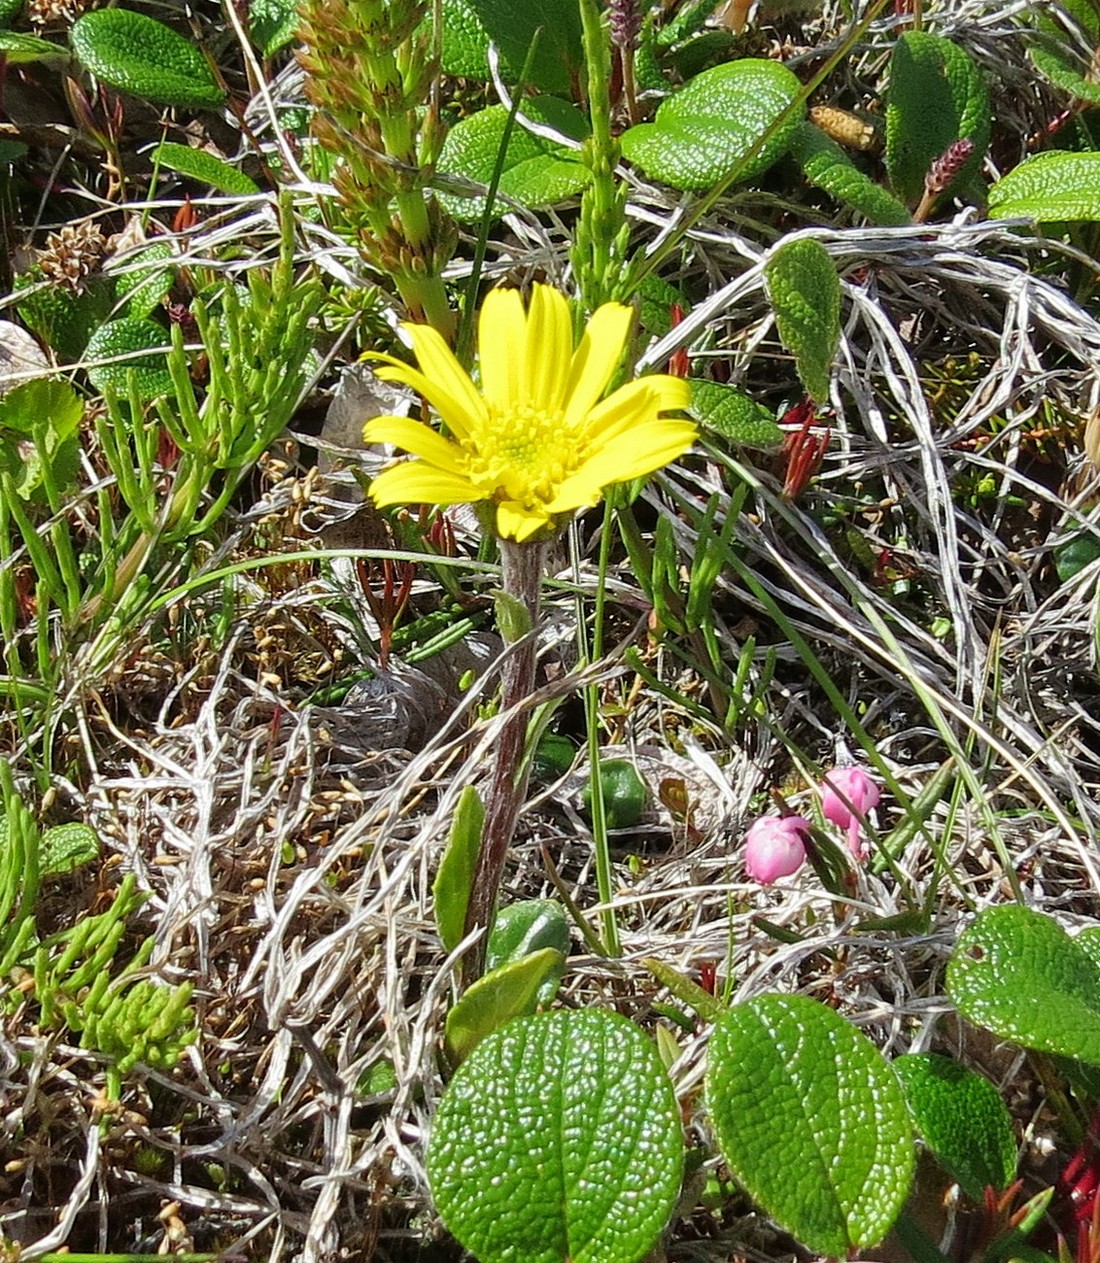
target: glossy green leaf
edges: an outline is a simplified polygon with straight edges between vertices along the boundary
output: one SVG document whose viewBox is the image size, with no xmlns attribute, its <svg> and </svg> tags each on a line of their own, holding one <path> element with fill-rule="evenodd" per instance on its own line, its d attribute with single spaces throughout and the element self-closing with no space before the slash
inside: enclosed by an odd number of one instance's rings
<svg viewBox="0 0 1100 1263">
<path fill-rule="evenodd" d="M 18 18 L 24 8 L 25 0 L 0 0 L 0 27 L 7 27 Z"/>
<path fill-rule="evenodd" d="M 1047 151 L 1027 159 L 994 184 L 989 191 L 989 212 L 991 217 L 1000 218 L 1024 217 L 1040 221 L 1100 221 L 1100 152 Z"/>
<path fill-rule="evenodd" d="M 151 156 L 154 162 L 222 192 L 243 195 L 253 194 L 259 191 L 257 184 L 234 166 L 203 150 L 171 142 L 162 142 L 153 151 Z"/>
<path fill-rule="evenodd" d="M 427 1173 L 437 1208 L 450 1231 L 483 1263 L 636 1263 L 651 1249 L 675 1204 L 682 1176 L 683 1139 L 675 1095 L 652 1042 L 624 1017 L 594 1008 L 522 1017 L 485 1039 L 455 1074 L 436 1113 L 427 1155 Z"/>
<path fill-rule="evenodd" d="M 443 0 L 442 69 L 453 76 L 488 81 L 490 77 L 487 51 L 491 41 L 500 53 L 504 81 L 514 84 L 523 67 L 537 30 L 539 40 L 530 66 L 528 85 L 549 93 L 569 96 L 574 78 L 582 72 L 583 62 L 579 10 L 574 0 L 543 0 L 536 6 L 508 0 Z"/>
<path fill-rule="evenodd" d="M 519 960 L 531 953 L 546 948 L 553 948 L 565 957 L 570 949 L 569 923 L 560 904 L 550 899 L 530 899 L 511 904 L 499 910 L 494 920 L 487 945 L 485 967 L 487 973 L 501 965 Z"/>
<path fill-rule="evenodd" d="M 1093 533 L 1081 533 L 1054 549 L 1055 568 L 1060 583 L 1067 583 L 1085 568 L 1100 557 L 1100 535 Z"/>
<path fill-rule="evenodd" d="M 75 22 L 69 34 L 73 51 L 84 67 L 106 85 L 158 103 L 185 107 L 218 109 L 224 104 L 224 95 L 202 53 L 189 41 L 159 21 L 128 9 L 108 8 L 86 13 Z"/>
<path fill-rule="evenodd" d="M 719 1145 L 732 1170 L 750 1195 L 781 1225 L 812 1251 L 838 1259 L 879 1242 L 888 1232 L 908 1195 L 914 1162 L 912 1125 L 898 1079 L 875 1046 L 833 1010 L 807 997 L 772 994 L 733 1007 L 717 1025 L 710 1046 L 706 1090 Z"/>
<path fill-rule="evenodd" d="M 810 182 L 840 202 L 857 211 L 873 224 L 883 226 L 903 226 L 912 222 L 909 210 L 887 190 L 864 173 L 839 144 L 812 123 L 803 121 L 794 135 L 790 150 Z"/>
<path fill-rule="evenodd" d="M 484 821 L 484 808 L 475 786 L 467 785 L 460 796 L 447 846 L 443 854 L 432 889 L 435 921 L 444 948 L 448 953 L 455 950 L 462 938 Z"/>
<path fill-rule="evenodd" d="M 630 760 L 614 759 L 599 762 L 599 772 L 606 825 L 610 829 L 620 829 L 633 827 L 639 822 L 648 799 L 647 786 Z M 582 791 L 582 805 L 587 816 L 591 818 L 593 790 L 590 776 Z"/>
<path fill-rule="evenodd" d="M 782 244 L 774 251 L 765 268 L 765 278 L 780 337 L 785 347 L 794 355 L 798 374 L 807 393 L 820 404 L 828 400 L 830 372 L 840 339 L 841 290 L 834 263 L 820 242 L 812 238 L 801 238 Z"/>
<path fill-rule="evenodd" d="M 1100 1065 L 1100 969 L 1092 953 L 1094 949 L 1077 943 L 1054 919 L 1029 909 L 1014 905 L 985 909 L 960 937 L 947 968 L 947 991 L 965 1018 L 1023 1046 Z"/>
<path fill-rule="evenodd" d="M 298 24 L 298 12 L 295 0 L 251 0 L 248 10 L 249 36 L 264 58 L 270 57 L 294 40 Z"/>
<path fill-rule="evenodd" d="M 64 874 L 96 861 L 100 852 L 100 838 L 93 828 L 80 822 L 73 822 L 49 828 L 42 836 L 40 848 L 40 871 L 43 876 Z"/>
<path fill-rule="evenodd" d="M 786 151 L 805 110 L 790 108 L 802 89 L 799 79 L 781 63 L 760 59 L 741 59 L 704 71 L 659 107 L 654 121 L 629 128 L 621 138 L 623 155 L 652 178 L 682 189 L 708 189 L 734 175 L 739 182 L 751 180 L 767 169 Z"/>
<path fill-rule="evenodd" d="M 32 35 L 11 31 L 0 31 L 0 52 L 8 64 L 20 64 L 67 56 L 67 51 L 58 45 Z"/>
<path fill-rule="evenodd" d="M 151 321 L 143 318 L 125 318 L 107 323 L 97 330 L 88 343 L 85 357 L 90 361 L 106 360 L 115 357 L 126 357 L 111 363 L 95 363 L 88 368 L 89 379 L 99 391 L 109 385 L 121 393 L 125 393 L 130 372 L 134 374 L 139 395 L 146 399 L 171 393 L 173 387 L 167 364 L 166 351 L 170 341 L 167 330 Z"/>
<path fill-rule="evenodd" d="M 902 1084 L 917 1131 L 942 1166 L 972 1199 L 981 1201 L 987 1185 L 999 1193 L 1011 1183 L 1015 1175 L 1017 1148 L 1011 1116 L 993 1084 L 953 1059 L 933 1053 L 918 1053 L 897 1057 L 892 1064 Z"/>
<path fill-rule="evenodd" d="M 555 990 L 564 970 L 564 955 L 553 948 L 542 948 L 519 959 L 507 962 L 486 973 L 468 988 L 447 1014 L 444 1030 L 447 1051 L 453 1064 L 461 1062 L 488 1036 L 514 1018 L 534 1013 L 538 1005 L 540 992 L 548 985 Z"/>
<path fill-rule="evenodd" d="M 931 165 L 956 139 L 971 139 L 975 148 L 950 187 L 963 189 L 979 170 L 989 143 L 991 123 L 987 91 L 980 71 L 961 47 L 942 37 L 925 31 L 908 31 L 898 39 L 891 62 L 886 115 L 886 166 L 894 191 L 907 202 L 915 205 L 923 194 L 925 177 Z"/>
<path fill-rule="evenodd" d="M 781 444 L 784 436 L 770 411 L 742 392 L 725 384 L 701 380 L 691 380 L 692 400 L 691 411 L 704 427 L 739 445 L 754 448 L 773 449 Z"/>
<path fill-rule="evenodd" d="M 1081 100 L 1100 105 L 1100 83 L 1096 80 L 1091 56 L 1085 50 L 1094 50 L 1100 43 L 1100 16 L 1090 0 L 1060 0 L 1059 6 L 1034 6 L 1030 14 L 1037 34 L 1028 41 L 1028 55 L 1036 69 L 1052 84 Z M 1072 25 L 1072 29 L 1067 29 L 1062 20 L 1063 13 Z"/>
<path fill-rule="evenodd" d="M 580 192 L 590 179 L 590 172 L 581 162 L 579 152 L 531 133 L 518 124 L 511 131 L 498 193 L 533 209 L 548 207 Z M 439 156 L 438 171 L 488 185 L 493 175 L 505 131 L 509 111 L 502 106 L 492 106 L 459 122 L 449 131 Z M 587 134 L 587 123 L 577 108 L 564 101 L 545 96 L 523 101 L 523 115 L 581 142 Z M 477 195 L 464 196 L 447 190 L 439 199 L 456 218 L 463 220 L 479 219 L 484 210 L 485 198 Z M 496 209 L 501 215 L 508 207 L 498 202 Z"/>
</svg>

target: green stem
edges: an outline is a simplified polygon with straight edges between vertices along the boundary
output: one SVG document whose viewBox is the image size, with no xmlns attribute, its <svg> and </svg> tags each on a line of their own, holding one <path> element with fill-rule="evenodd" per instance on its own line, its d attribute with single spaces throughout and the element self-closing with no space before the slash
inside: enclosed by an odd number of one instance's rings
<svg viewBox="0 0 1100 1263">
<path fill-rule="evenodd" d="M 610 92 L 611 60 L 608 33 L 598 0 L 579 0 L 587 75 L 588 99 L 592 133 L 584 148 L 585 161 L 592 173 L 592 180 L 582 195 L 581 212 L 573 261 L 584 307 L 590 311 L 618 295 L 622 261 L 616 257 L 625 222 L 624 203 L 616 184 L 614 171 L 620 157 L 620 146 L 612 134 Z"/>
<path fill-rule="evenodd" d="M 529 763 L 523 759 L 529 715 L 524 703 L 534 691 L 540 592 L 545 549 L 545 543 L 500 540 L 503 587 L 506 596 L 523 605 L 529 618 L 529 629 L 513 646 L 502 668 L 502 723 L 495 751 L 495 761 L 464 930 L 466 936 L 476 929 L 486 930 L 468 952 L 462 971 L 466 986 L 482 975 L 489 927 L 491 926 L 508 851 L 527 788 Z"/>
<path fill-rule="evenodd" d="M 620 956 L 621 948 L 613 899 L 613 878 L 600 764 L 599 713 L 599 685 L 593 684 L 585 688 L 585 702 L 587 741 L 592 790 L 591 807 L 593 839 L 599 900 L 604 906 L 601 915 L 605 952 L 612 957 Z M 586 663 L 598 662 L 603 654 L 603 635 L 606 594 L 606 579 L 609 563 L 614 496 L 610 491 L 605 501 L 604 523 L 601 533 L 593 624 L 590 647 L 582 646 L 581 652 Z"/>
</svg>

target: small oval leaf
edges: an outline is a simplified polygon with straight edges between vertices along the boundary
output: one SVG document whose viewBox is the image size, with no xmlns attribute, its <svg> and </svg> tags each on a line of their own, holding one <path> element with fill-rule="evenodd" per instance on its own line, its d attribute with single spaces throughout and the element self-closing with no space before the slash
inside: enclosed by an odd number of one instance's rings
<svg viewBox="0 0 1100 1263">
<path fill-rule="evenodd" d="M 503 964 L 521 959 L 532 952 L 546 948 L 553 948 L 564 956 L 568 954 L 570 946 L 569 925 L 561 905 L 550 899 L 530 899 L 509 905 L 499 911 L 494 920 L 487 945 L 485 967 L 487 972 Z"/>
<path fill-rule="evenodd" d="M 838 143 L 810 122 L 803 122 L 795 133 L 791 147 L 792 154 L 810 182 L 836 199 L 862 214 L 870 223 L 881 226 L 904 226 L 913 222 L 908 209 L 884 188 L 869 177 L 857 166 Z"/>
<path fill-rule="evenodd" d="M 741 391 L 722 383 L 693 379 L 691 383 L 692 396 L 691 411 L 704 427 L 739 445 L 752 448 L 773 449 L 781 445 L 784 435 L 770 411 Z"/>
<path fill-rule="evenodd" d="M 445 1043 L 453 1064 L 462 1062 L 482 1040 L 512 1019 L 536 1012 L 540 990 L 549 982 L 555 989 L 564 969 L 564 955 L 553 948 L 544 948 L 495 968 L 473 983 L 449 1011 L 445 1021 Z"/>
<path fill-rule="evenodd" d="M 721 1151 L 747 1192 L 782 1226 L 813 1251 L 836 1258 L 883 1240 L 908 1195 L 914 1161 L 913 1131 L 899 1081 L 876 1047 L 832 1009 L 803 996 L 765 995 L 734 1007 L 717 1025 L 710 1047 L 706 1090 Z"/>
<path fill-rule="evenodd" d="M 636 1263 L 653 1246 L 676 1201 L 682 1176 L 683 1140 L 676 1099 L 653 1043 L 636 1026 L 617 1014 L 584 1008 L 520 1018 L 485 1039 L 460 1068 L 445 1093 L 435 1117 L 427 1155 L 429 1181 L 438 1210 L 452 1234 L 483 1263 Z"/>
<path fill-rule="evenodd" d="M 112 8 L 87 12 L 75 22 L 69 34 L 73 51 L 87 70 L 108 86 L 159 103 L 185 107 L 218 109 L 224 104 L 224 95 L 201 52 L 183 37 L 162 23 L 143 14 L 124 9 Z"/>
<path fill-rule="evenodd" d="M 765 268 L 765 278 L 781 341 L 795 357 L 797 371 L 807 393 L 819 404 L 828 401 L 830 370 L 839 343 L 841 294 L 840 285 L 832 259 L 820 242 L 812 238 L 801 238 L 781 244 L 773 253 Z"/>
<path fill-rule="evenodd" d="M 960 1012 L 969 1020 L 1023 1046 L 1100 1065 L 1100 970 L 1090 949 L 1078 944 L 1055 920 L 1030 909 L 1014 905 L 985 909 L 960 937 L 948 965 L 946 977 L 947 990 Z"/>
<path fill-rule="evenodd" d="M 1017 1157 L 1015 1134 L 1010 1113 L 992 1083 L 951 1058 L 932 1053 L 915 1053 L 896 1058 L 892 1064 L 901 1081 L 917 1130 L 933 1154 L 969 1197 L 980 1202 L 987 1186 L 1001 1193 L 1014 1179 Z"/>
<path fill-rule="evenodd" d="M 154 162 L 227 194 L 246 195 L 257 193 L 259 189 L 256 183 L 234 166 L 203 150 L 171 142 L 161 142 L 153 151 L 151 156 Z"/>
<path fill-rule="evenodd" d="M 994 184 L 989 191 L 989 212 L 991 217 L 1000 218 L 1026 217 L 1041 222 L 1100 221 L 1100 152 L 1047 151 L 1027 159 Z"/>
<path fill-rule="evenodd" d="M 167 367 L 166 350 L 169 340 L 167 330 L 149 320 L 141 318 L 126 318 L 104 324 L 90 337 L 85 354 L 89 361 L 108 360 L 118 357 L 127 357 L 111 363 L 97 363 L 88 368 L 89 379 L 99 391 L 109 385 L 121 393 L 126 392 L 129 373 L 134 372 L 139 396 L 148 399 L 173 392 L 172 380 Z"/>
<path fill-rule="evenodd" d="M 651 177 L 679 189 L 708 189 L 732 176 L 740 182 L 751 180 L 766 170 L 786 151 L 805 110 L 790 108 L 803 88 L 797 77 L 784 65 L 769 60 L 746 58 L 718 66 L 697 75 L 679 93 L 662 103 L 653 122 L 632 127 L 621 136 L 622 154 Z"/>
<path fill-rule="evenodd" d="M 484 821 L 484 808 L 476 787 L 467 784 L 460 796 L 447 845 L 442 856 L 432 888 L 435 920 L 445 951 L 452 952 L 461 942 Z"/>
</svg>

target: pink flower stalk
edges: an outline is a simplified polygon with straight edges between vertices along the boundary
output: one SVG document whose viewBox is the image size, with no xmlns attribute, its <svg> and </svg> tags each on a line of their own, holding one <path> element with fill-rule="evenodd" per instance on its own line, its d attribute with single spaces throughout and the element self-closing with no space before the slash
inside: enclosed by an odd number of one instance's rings
<svg viewBox="0 0 1100 1263">
<path fill-rule="evenodd" d="M 866 857 L 868 848 L 861 836 L 861 827 L 866 821 L 867 812 L 879 803 L 881 789 L 865 770 L 857 766 L 832 769 L 825 777 L 822 786 L 822 812 L 825 817 L 840 828 L 847 830 L 847 843 L 852 855 L 858 860 Z"/>
<path fill-rule="evenodd" d="M 806 854 L 804 835 L 811 830 L 810 822 L 799 816 L 766 816 L 758 819 L 750 826 L 746 834 L 744 858 L 746 873 L 753 880 L 768 886 L 779 878 L 794 873 L 805 862 Z"/>
</svg>

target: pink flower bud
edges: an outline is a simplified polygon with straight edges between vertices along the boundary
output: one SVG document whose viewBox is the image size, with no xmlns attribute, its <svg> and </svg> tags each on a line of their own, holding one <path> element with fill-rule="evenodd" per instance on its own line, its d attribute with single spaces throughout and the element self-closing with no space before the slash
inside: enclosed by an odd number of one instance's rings
<svg viewBox="0 0 1100 1263">
<path fill-rule="evenodd" d="M 812 828 L 808 820 L 798 816 L 767 816 L 757 819 L 746 832 L 744 859 L 747 877 L 768 886 L 778 878 L 792 874 L 801 866 L 806 857 L 804 836 Z"/>
<path fill-rule="evenodd" d="M 827 819 L 848 833 L 848 848 L 856 859 L 864 859 L 868 851 L 861 837 L 860 830 L 868 812 L 880 801 L 880 788 L 865 770 L 857 766 L 834 768 L 827 774 L 822 784 L 822 812 Z"/>
</svg>

